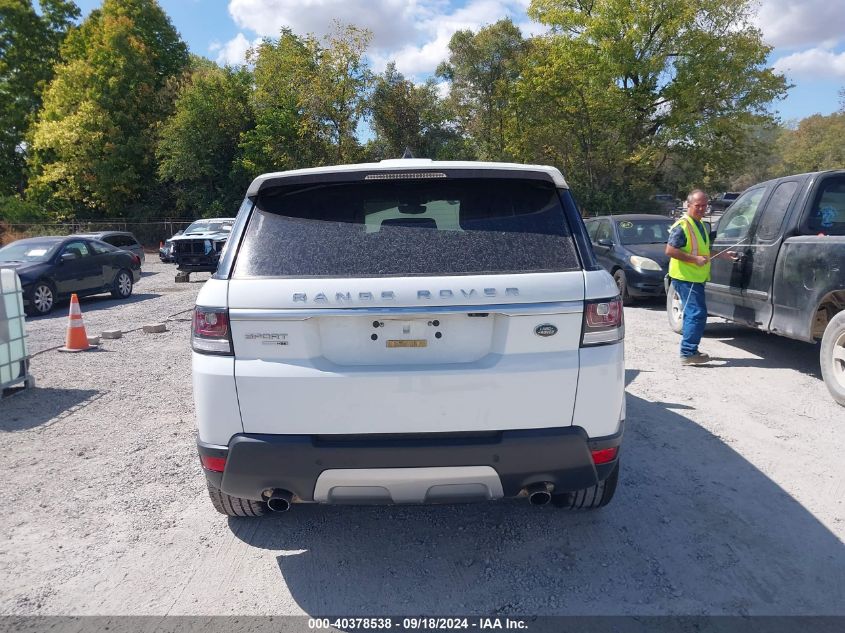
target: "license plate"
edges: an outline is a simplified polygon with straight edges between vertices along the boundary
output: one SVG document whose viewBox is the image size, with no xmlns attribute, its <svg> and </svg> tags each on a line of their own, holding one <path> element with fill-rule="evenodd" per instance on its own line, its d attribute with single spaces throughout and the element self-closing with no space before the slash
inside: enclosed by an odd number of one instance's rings
<svg viewBox="0 0 845 633">
<path fill-rule="evenodd" d="M 427 347 L 427 339 L 388 339 L 386 343 L 387 348 L 423 348 Z"/>
</svg>

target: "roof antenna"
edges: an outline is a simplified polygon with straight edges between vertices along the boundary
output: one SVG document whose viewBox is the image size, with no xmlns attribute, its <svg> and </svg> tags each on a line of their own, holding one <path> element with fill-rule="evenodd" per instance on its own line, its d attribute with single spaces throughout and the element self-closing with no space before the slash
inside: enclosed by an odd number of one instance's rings
<svg viewBox="0 0 845 633">
<path fill-rule="evenodd" d="M 410 148 L 411 147 L 406 146 L 406 147 L 403 154 L 402 159 L 411 159 L 415 158 Z"/>
</svg>

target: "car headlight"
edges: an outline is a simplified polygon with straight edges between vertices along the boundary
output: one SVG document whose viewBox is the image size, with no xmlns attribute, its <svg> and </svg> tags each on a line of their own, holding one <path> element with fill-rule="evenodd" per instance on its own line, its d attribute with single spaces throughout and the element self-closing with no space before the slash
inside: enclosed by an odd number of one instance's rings
<svg viewBox="0 0 845 633">
<path fill-rule="evenodd" d="M 635 268 L 646 271 L 661 271 L 662 269 L 660 265 L 655 261 L 649 258 L 637 256 L 630 256 L 630 264 Z"/>
</svg>

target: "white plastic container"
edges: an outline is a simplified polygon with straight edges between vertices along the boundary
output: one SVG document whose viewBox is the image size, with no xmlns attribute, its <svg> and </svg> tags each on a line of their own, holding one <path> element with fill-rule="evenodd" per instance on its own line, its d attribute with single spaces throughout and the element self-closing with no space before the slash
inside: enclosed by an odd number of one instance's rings
<svg viewBox="0 0 845 633">
<path fill-rule="evenodd" d="M 0 269 L 0 397 L 3 389 L 22 382 L 28 387 L 34 385 L 34 381 L 29 374 L 29 357 L 27 351 L 25 321 L 21 283 L 16 273 L 10 269 Z"/>
</svg>

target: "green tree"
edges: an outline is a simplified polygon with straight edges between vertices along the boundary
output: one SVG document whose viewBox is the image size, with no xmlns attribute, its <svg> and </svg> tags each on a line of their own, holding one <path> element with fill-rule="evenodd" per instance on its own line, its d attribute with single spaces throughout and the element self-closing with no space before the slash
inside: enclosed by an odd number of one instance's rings
<svg viewBox="0 0 845 633">
<path fill-rule="evenodd" d="M 313 36 L 299 36 L 284 28 L 278 40 L 266 39 L 248 54 L 248 60 L 254 67 L 254 88 L 252 100 L 256 126 L 242 136 L 240 162 L 245 172 L 254 175 L 263 172 L 336 163 L 348 163 L 360 159 L 363 153 L 356 137 L 356 129 L 365 109 L 371 76 L 363 55 L 370 37 L 368 32 L 351 26 L 345 27 L 338 26 L 333 34 L 321 41 Z"/>
<path fill-rule="evenodd" d="M 766 106 L 786 94 L 786 81 L 765 65 L 770 48 L 763 43 L 761 33 L 750 22 L 752 6 L 750 0 L 663 0 L 657 3 L 622 0 L 532 0 L 528 14 L 552 28 L 552 35 L 536 42 L 525 65 L 519 100 L 525 120 L 523 128 L 510 134 L 512 150 L 525 161 L 552 157 L 563 165 L 586 206 L 607 211 L 634 206 L 646 197 L 642 193 L 663 186 L 668 164 L 710 182 L 723 181 L 743 164 L 747 142 L 757 127 L 771 120 Z"/>
<path fill-rule="evenodd" d="M 248 53 L 248 61 L 254 68 L 253 74 L 254 88 L 251 98 L 251 105 L 255 118 L 255 127 L 244 133 L 241 138 L 239 163 L 244 172 L 254 176 L 261 173 L 325 163 L 328 152 L 324 139 L 319 138 L 315 124 L 306 109 L 304 97 L 316 72 L 316 62 L 311 52 L 317 44 L 311 37 L 304 38 L 296 35 L 288 29 L 283 29 L 277 41 L 266 39 Z"/>
<path fill-rule="evenodd" d="M 788 131 L 784 134 L 782 156 L 784 173 L 796 173 L 845 168 L 845 112 L 839 112 L 828 116 L 814 115 L 800 121 L 797 129 Z"/>
<path fill-rule="evenodd" d="M 516 83 L 520 75 L 520 63 L 526 48 L 526 43 L 517 27 L 508 19 L 503 19 L 474 33 L 468 30 L 457 31 L 452 37 L 449 44 L 449 59 L 438 67 L 437 74 L 451 82 L 450 101 L 462 131 L 474 141 L 478 158 L 485 160 L 505 160 L 511 158 L 507 146 L 506 132 L 509 122 L 519 121 L 518 115 L 514 110 L 513 99 Z"/>
<path fill-rule="evenodd" d="M 30 166 L 33 173 L 28 192 L 58 214 L 116 216 L 127 215 L 132 208 L 150 199 L 155 181 L 155 146 L 158 124 L 172 112 L 176 81 L 188 64 L 187 48 L 156 0 L 105 0 L 101 9 L 93 11 L 79 28 L 70 33 L 62 47 L 63 62 L 56 68 L 56 75 L 44 94 L 44 106 L 32 131 Z"/>
<path fill-rule="evenodd" d="M 79 8 L 70 0 L 40 0 L 37 11 L 31 0 L 0 0 L 0 196 L 22 191 L 25 185 L 25 136 L 33 116 L 40 107 L 43 90 L 52 78 L 54 65 L 58 58 L 60 45 L 73 22 L 79 15 Z"/>
<path fill-rule="evenodd" d="M 439 97 L 434 79 L 430 79 L 421 85 L 415 85 L 396 70 L 395 64 L 391 61 L 382 74 L 376 77 L 370 100 L 370 115 L 376 138 L 370 150 L 381 158 L 399 158 L 407 147 L 415 156 L 436 159 L 454 159 L 463 157 L 464 141 L 449 123 L 449 114 L 445 105 Z"/>
<path fill-rule="evenodd" d="M 177 211 L 186 216 L 218 216 L 232 213 L 248 184 L 248 177 L 236 164 L 242 134 L 255 127 L 250 103 L 252 76 L 247 69 L 220 68 L 208 61 L 195 70 L 182 88 L 176 101 L 174 114 L 162 125 L 156 153 L 158 160 L 158 174 L 163 181 L 172 185 Z"/>
<path fill-rule="evenodd" d="M 353 26 L 336 23 L 334 32 L 326 38 L 324 44 L 312 49 L 316 70 L 312 85 L 303 96 L 320 133 L 326 137 L 327 144 L 334 150 L 330 159 L 339 164 L 353 162 L 361 158 L 361 150 L 356 134 L 358 125 L 365 112 L 372 79 L 372 74 L 363 55 L 372 37 L 369 31 Z"/>
</svg>

